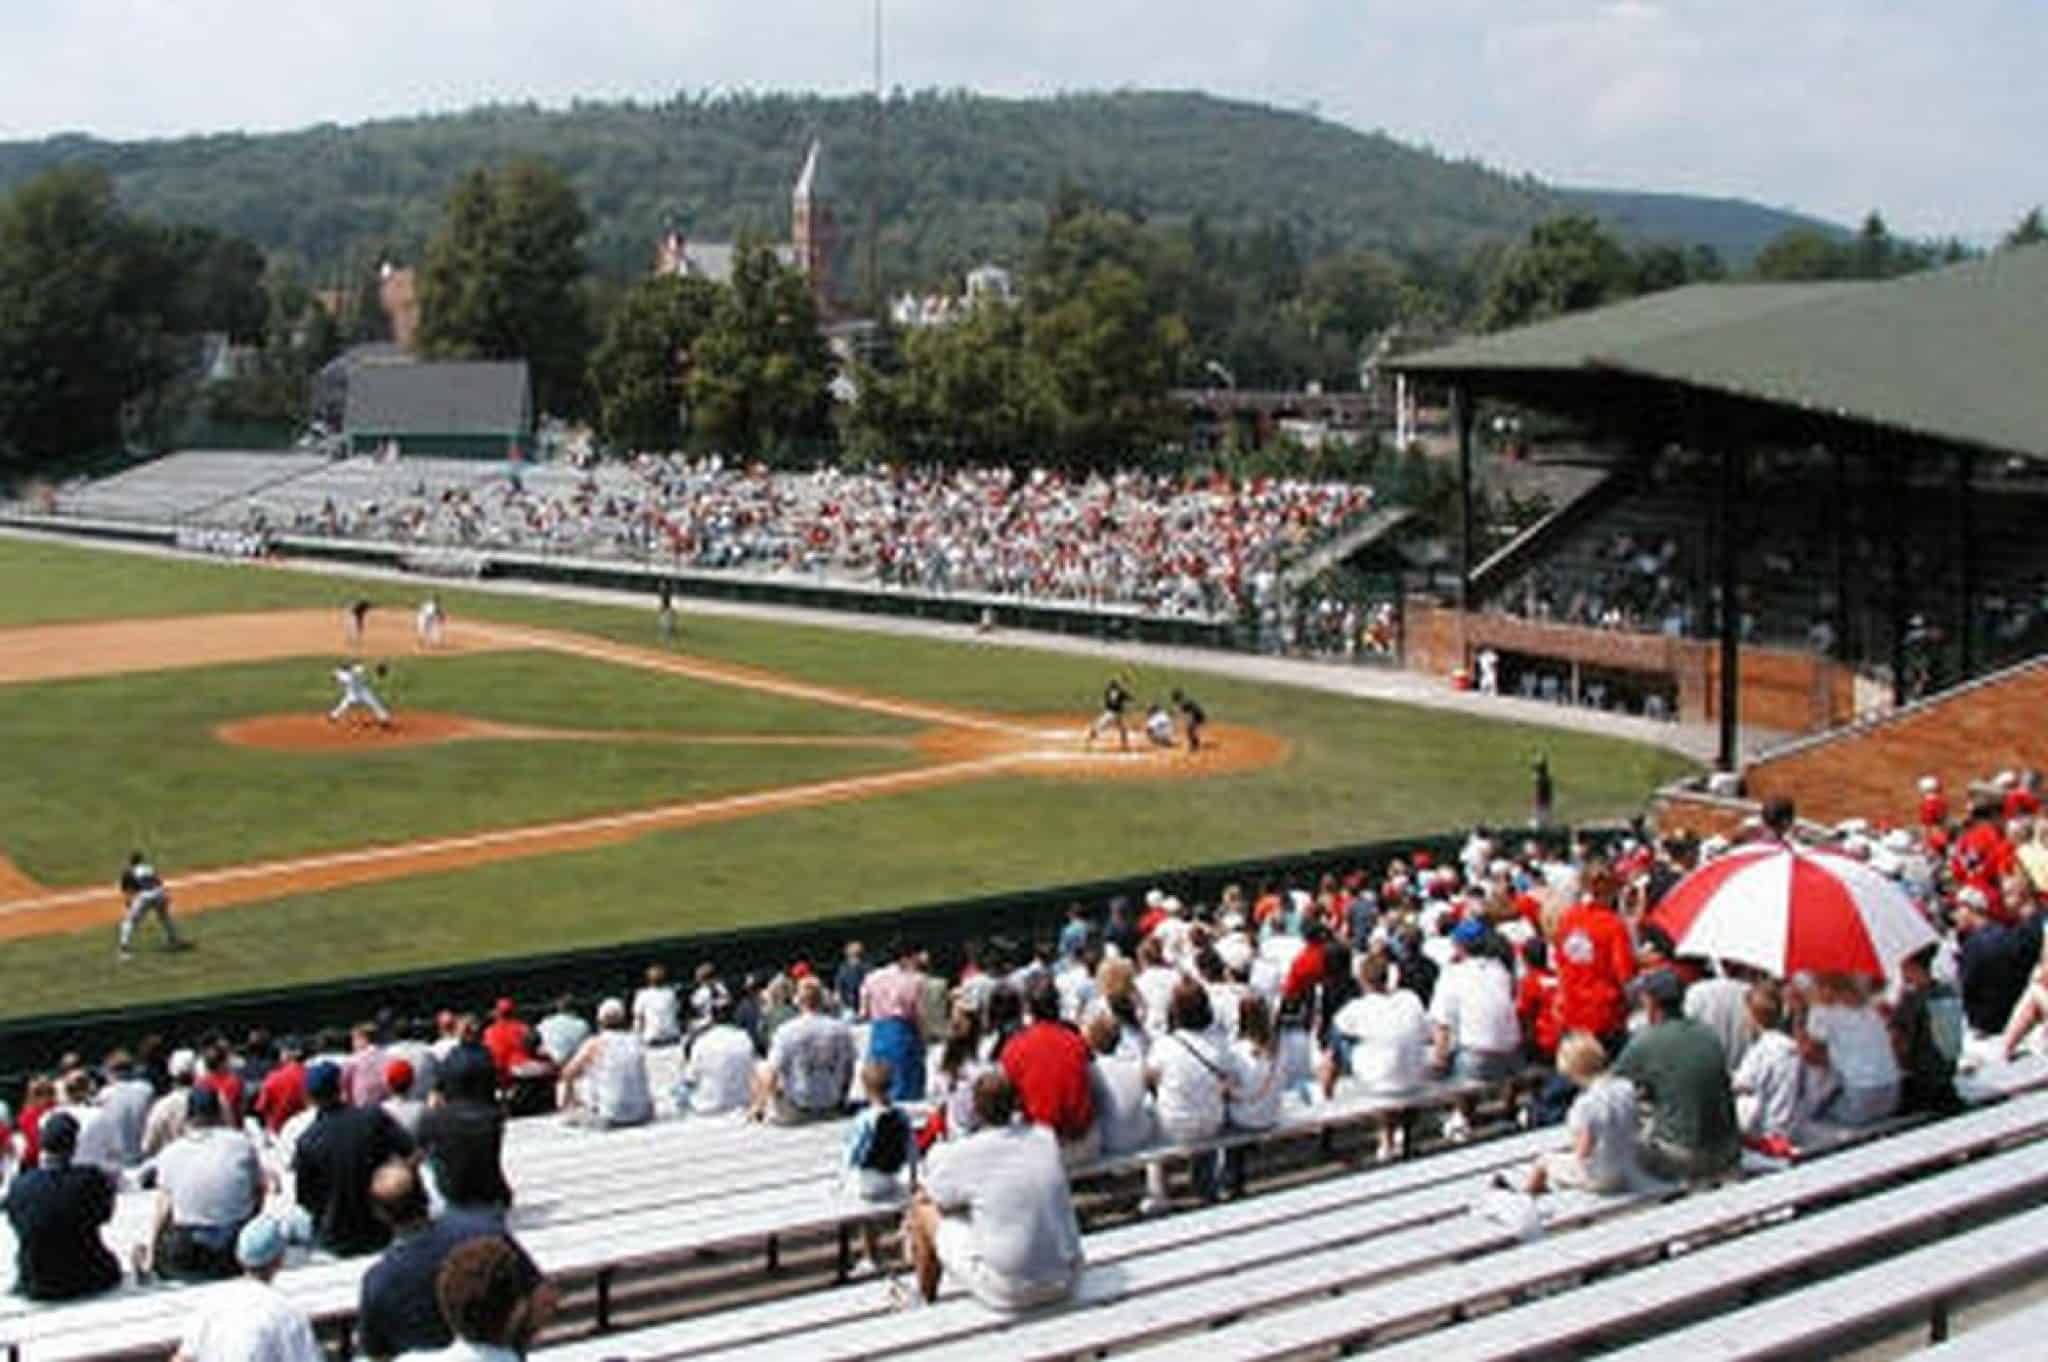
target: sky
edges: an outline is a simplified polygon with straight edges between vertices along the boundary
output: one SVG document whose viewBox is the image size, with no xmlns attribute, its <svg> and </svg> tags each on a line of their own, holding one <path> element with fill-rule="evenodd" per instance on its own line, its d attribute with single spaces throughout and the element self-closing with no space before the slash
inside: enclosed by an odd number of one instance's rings
<svg viewBox="0 0 2048 1362">
<path fill-rule="evenodd" d="M 2048 4 L 2033 0 L 954 0 L 883 0 L 885 84 L 1015 95 L 1121 88 L 1197 89 L 1296 109 L 1560 184 L 1683 191 L 1747 198 L 1852 224 L 1875 207 L 1897 233 L 1988 239 L 2048 195 L 2038 130 L 2048 127 Z M 356 122 L 496 101 L 665 98 L 681 90 L 867 90 L 873 81 L 874 0 L 5 0 L 0 5 L 0 141 L 78 130 L 113 139 Z"/>
</svg>

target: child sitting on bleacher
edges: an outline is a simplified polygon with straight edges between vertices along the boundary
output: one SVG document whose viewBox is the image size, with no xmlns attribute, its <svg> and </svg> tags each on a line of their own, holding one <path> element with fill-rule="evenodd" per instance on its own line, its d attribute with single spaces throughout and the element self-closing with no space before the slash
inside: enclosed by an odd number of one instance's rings
<svg viewBox="0 0 2048 1362">
<path fill-rule="evenodd" d="M 1803 1116 L 1801 1097 L 1804 1063 L 1795 1040 L 1783 1030 L 1784 1006 L 1780 986 L 1768 978 L 1750 985 L 1745 1005 L 1757 1033 L 1732 1078 L 1739 1128 L 1746 1143 L 1755 1148 L 1788 1152 L 1797 1139 Z"/>
<path fill-rule="evenodd" d="M 1627 1191 L 1637 1179 L 1637 1092 L 1632 1081 L 1606 1072 L 1606 1051 L 1590 1033 L 1575 1030 L 1561 1041 L 1557 1057 L 1558 1070 L 1580 1088 L 1564 1122 L 1572 1141 L 1568 1148 L 1540 1155 L 1528 1175 L 1523 1189 L 1533 1196 L 1555 1189 L 1580 1189 L 1603 1194 Z"/>
<path fill-rule="evenodd" d="M 845 1147 L 846 1190 L 860 1201 L 892 1207 L 900 1203 L 914 1168 L 917 1149 L 908 1117 L 889 1100 L 893 1071 L 889 1061 L 871 1060 L 861 1066 L 860 1079 L 867 1103 L 849 1125 Z M 860 1227 L 870 1265 L 884 1272 L 879 1226 L 871 1220 Z"/>
</svg>

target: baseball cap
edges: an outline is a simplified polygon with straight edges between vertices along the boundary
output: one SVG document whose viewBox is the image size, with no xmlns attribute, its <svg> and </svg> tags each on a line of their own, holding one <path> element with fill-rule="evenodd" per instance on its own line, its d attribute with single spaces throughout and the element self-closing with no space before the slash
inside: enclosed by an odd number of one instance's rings
<svg viewBox="0 0 2048 1362">
<path fill-rule="evenodd" d="M 167 1071 L 172 1078 L 188 1078 L 194 1075 L 197 1065 L 197 1054 L 190 1048 L 180 1048 L 173 1052 L 167 1062 Z"/>
<path fill-rule="evenodd" d="M 305 1075 L 305 1088 L 308 1098 L 315 1100 L 330 1100 L 340 1096 L 340 1069 L 330 1061 L 321 1061 L 308 1068 Z"/>
<path fill-rule="evenodd" d="M 514 1000 L 509 997 L 499 997 L 494 1006 L 495 1016 L 502 1017 L 510 1016 L 515 1010 Z"/>
<path fill-rule="evenodd" d="M 277 1218 L 260 1214 L 243 1226 L 237 1238 L 236 1247 L 236 1258 L 244 1268 L 255 1269 L 277 1264 L 285 1256 L 287 1241 L 285 1230 Z"/>
<path fill-rule="evenodd" d="M 213 1088 L 205 1086 L 195 1086 L 188 1096 L 186 1109 L 188 1120 L 201 1121 L 217 1120 L 222 1112 L 219 1095 Z"/>
<path fill-rule="evenodd" d="M 1682 1003 L 1683 987 L 1676 973 L 1668 969 L 1656 969 L 1637 976 L 1631 983 L 1629 989 L 1630 997 L 1639 999 L 1646 997 L 1654 999 L 1665 1009 L 1674 1009 Z"/>
<path fill-rule="evenodd" d="M 385 1067 L 385 1078 L 387 1086 L 395 1090 L 409 1090 L 416 1077 L 413 1065 L 407 1059 L 399 1058 L 390 1061 Z"/>
<path fill-rule="evenodd" d="M 1484 940 L 1487 930 L 1485 923 L 1475 918 L 1467 917 L 1458 922 L 1451 934 L 1451 939 L 1460 946 L 1470 947 Z"/>
</svg>

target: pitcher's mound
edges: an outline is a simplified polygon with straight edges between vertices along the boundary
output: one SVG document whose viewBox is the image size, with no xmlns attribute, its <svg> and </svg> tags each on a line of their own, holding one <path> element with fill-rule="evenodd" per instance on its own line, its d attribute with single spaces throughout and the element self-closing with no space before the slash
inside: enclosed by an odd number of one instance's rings
<svg viewBox="0 0 2048 1362">
<path fill-rule="evenodd" d="M 480 737 L 507 736 L 500 726 L 459 715 L 409 711 L 396 715 L 392 727 L 382 727 L 361 713 L 352 713 L 337 721 L 330 721 L 324 713 L 259 716 L 227 723 L 215 729 L 217 738 L 229 744 L 283 752 L 335 752 L 416 747 Z"/>
</svg>

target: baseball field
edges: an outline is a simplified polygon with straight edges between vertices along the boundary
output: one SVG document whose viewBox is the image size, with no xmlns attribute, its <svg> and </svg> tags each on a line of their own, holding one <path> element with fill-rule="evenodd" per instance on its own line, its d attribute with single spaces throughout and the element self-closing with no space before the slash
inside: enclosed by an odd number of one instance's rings
<svg viewBox="0 0 2048 1362">
<path fill-rule="evenodd" d="M 1108 670 L 1102 660 L 974 640 L 945 641 L 684 613 L 674 641 L 657 640 L 652 610 L 441 588 L 450 619 L 441 647 L 421 646 L 412 619 L 427 585 L 152 557 L 0 536 L 0 1015 L 16 1016 L 276 985 L 850 912 L 1518 818 L 1527 810 L 1529 757 L 1543 749 L 1560 775 L 1559 815 L 1571 821 L 1627 813 L 1686 764 L 1672 753 L 1611 739 L 1170 670 L 1135 655 L 1116 664 L 1143 703 L 1184 685 L 1214 721 L 1202 752 L 1082 745 Z M 116 873 L 130 848 L 144 848 L 163 871 L 194 950 L 170 953 L 146 924 L 134 959 L 115 960 Z M 394 714 L 392 727 L 326 716 L 340 693 L 332 673 L 353 652 Z M 358 597 L 375 602 L 360 649 L 344 648 L 342 605 Z"/>
</svg>

